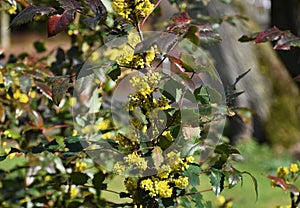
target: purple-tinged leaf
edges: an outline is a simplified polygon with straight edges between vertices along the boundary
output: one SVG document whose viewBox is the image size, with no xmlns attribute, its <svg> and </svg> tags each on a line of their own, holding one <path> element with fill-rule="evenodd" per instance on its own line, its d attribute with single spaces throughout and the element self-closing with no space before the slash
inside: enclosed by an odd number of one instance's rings
<svg viewBox="0 0 300 208">
<path fill-rule="evenodd" d="M 287 190 L 287 185 L 283 179 L 279 177 L 268 175 L 266 177 L 274 181 L 276 185 L 280 186 L 283 190 Z"/>
<path fill-rule="evenodd" d="M 48 37 L 54 36 L 60 32 L 61 32 L 66 29 L 69 25 L 74 19 L 76 10 L 74 9 L 72 10 L 67 10 L 61 15 L 55 15 L 49 18 L 48 23 Z"/>
<path fill-rule="evenodd" d="M 40 6 L 30 5 L 20 12 L 12 21 L 10 25 L 10 27 L 27 23 L 28 22 L 32 21 L 36 14 L 47 15 L 52 12 L 56 10 L 55 9 L 51 7 L 44 7 Z"/>
<path fill-rule="evenodd" d="M 167 32 L 171 32 L 172 31 L 176 28 L 182 28 L 182 29 L 186 28 L 186 26 L 190 24 L 191 19 L 188 14 L 187 12 L 183 12 L 183 13 L 178 14 L 172 17 L 172 19 L 174 23 L 169 26 L 166 30 Z"/>
<path fill-rule="evenodd" d="M 260 43 L 274 40 L 278 40 L 282 35 L 286 33 L 285 31 L 282 31 L 277 28 L 278 27 L 274 27 L 269 29 L 268 29 L 264 31 L 258 33 L 255 40 L 255 43 Z"/>
<path fill-rule="evenodd" d="M 52 91 L 50 86 L 46 85 L 46 84 L 41 82 L 35 81 L 35 83 L 37 87 L 42 93 L 44 95 L 49 99 L 52 100 Z"/>
</svg>

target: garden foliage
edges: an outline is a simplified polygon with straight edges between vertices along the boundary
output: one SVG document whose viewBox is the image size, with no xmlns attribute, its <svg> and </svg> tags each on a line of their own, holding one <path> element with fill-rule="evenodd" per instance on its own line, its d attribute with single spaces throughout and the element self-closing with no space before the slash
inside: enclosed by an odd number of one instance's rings
<svg viewBox="0 0 300 208">
<path fill-rule="evenodd" d="M 142 29 L 152 17 L 158 15 L 160 2 L 123 0 L 107 1 L 93 0 L 83 1 L 68 0 L 59 2 L 60 7 L 28 4 L 11 22 L 11 27 L 48 17 L 48 36 L 53 36 L 62 31 L 66 31 L 71 40 L 71 47 L 66 50 L 58 47 L 56 51 L 48 52 L 41 41 L 34 44 L 38 53 L 49 53 L 35 58 L 29 54 L 11 55 L 6 63 L 1 66 L 0 75 L 0 89 L 1 161 L 14 164 L 0 171 L 1 182 L 0 201 L 1 207 L 176 207 L 180 205 L 184 207 L 211 207 L 212 203 L 203 199 L 200 177 L 201 173 L 210 177 L 211 189 L 217 196 L 226 188 L 231 188 L 240 182 L 244 174 L 250 175 L 254 182 L 255 191 L 257 196 L 257 183 L 250 173 L 237 170 L 231 162 L 240 152 L 223 139 L 222 132 L 225 117 L 237 114 L 244 119 L 249 119 L 234 104 L 234 99 L 241 93 L 236 90 L 236 84 L 246 73 L 240 76 L 225 94 L 222 90 L 221 84 L 208 52 L 201 47 L 219 43 L 221 39 L 208 19 L 205 24 L 197 24 L 188 15 L 186 3 L 179 1 L 169 1 L 177 5 L 178 11 L 172 18 L 159 26 L 160 32 L 146 32 Z M 119 175 L 123 176 L 124 190 L 111 190 L 106 184 Z M 123 82 L 131 91 L 125 95 L 125 101 L 120 102 L 115 94 Z M 118 198 L 128 199 L 126 204 L 108 200 L 102 196 L 104 192 L 116 193 Z M 163 71 L 166 63 L 170 66 L 168 72 Z"/>
</svg>

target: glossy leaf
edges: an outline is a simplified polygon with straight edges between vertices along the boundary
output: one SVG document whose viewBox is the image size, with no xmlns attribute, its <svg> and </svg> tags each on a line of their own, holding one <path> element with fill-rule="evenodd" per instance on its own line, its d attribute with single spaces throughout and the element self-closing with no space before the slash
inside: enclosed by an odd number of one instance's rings
<svg viewBox="0 0 300 208">
<path fill-rule="evenodd" d="M 48 85 L 38 81 L 35 81 L 35 83 L 37 87 L 40 91 L 44 95 L 51 100 L 52 100 L 52 91 L 51 86 L 48 86 Z"/>
<path fill-rule="evenodd" d="M 268 29 L 264 31 L 258 33 L 255 40 L 255 43 L 259 43 L 266 42 L 272 40 L 276 40 L 280 38 L 284 33 L 284 32 L 280 30 L 276 27 L 274 27 L 269 29 Z"/>
<path fill-rule="evenodd" d="M 224 177 L 223 173 L 220 170 L 214 169 L 211 170 L 210 178 L 210 182 L 212 186 L 212 188 L 214 192 L 217 196 L 221 193 L 224 188 Z"/>
<path fill-rule="evenodd" d="M 44 7 L 40 6 L 30 5 L 20 12 L 12 21 L 10 25 L 10 27 L 19 25 L 27 23 L 31 21 L 32 21 L 36 14 L 47 15 L 52 12 L 56 10 L 55 9 L 51 7 Z"/>
<path fill-rule="evenodd" d="M 264 31 L 256 33 L 245 35 L 244 35 L 240 38 L 239 39 L 240 42 L 246 42 L 253 41 L 256 43 L 261 43 L 269 41 L 276 41 L 276 45 L 275 43 L 274 48 L 276 50 L 290 50 L 292 46 L 293 47 L 300 47 L 300 37 L 298 37 L 293 34 L 289 31 L 282 31 L 277 28 L 278 27 L 274 27 Z"/>
<path fill-rule="evenodd" d="M 287 185 L 284 180 L 283 178 L 282 180 L 282 178 L 270 175 L 267 175 L 266 177 L 272 180 L 276 183 L 276 185 L 280 186 L 283 190 L 287 190 Z"/>
<path fill-rule="evenodd" d="M 48 21 L 48 37 L 51 37 L 66 29 L 73 20 L 74 20 L 75 16 L 76 9 L 71 9 L 73 10 L 67 10 L 61 15 L 58 14 L 50 17 Z"/>
<path fill-rule="evenodd" d="M 289 33 L 284 35 L 277 41 L 277 42 L 275 46 L 274 47 L 275 50 L 290 50 L 292 46 L 293 47 L 300 47 L 300 37 L 297 37 L 291 33 Z"/>
</svg>

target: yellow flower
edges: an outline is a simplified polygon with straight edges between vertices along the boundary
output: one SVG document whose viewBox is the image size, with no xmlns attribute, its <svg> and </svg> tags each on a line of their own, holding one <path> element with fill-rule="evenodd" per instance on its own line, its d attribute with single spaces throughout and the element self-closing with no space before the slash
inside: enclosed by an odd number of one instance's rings
<svg viewBox="0 0 300 208">
<path fill-rule="evenodd" d="M 188 185 L 189 184 L 188 177 L 185 177 L 179 176 L 179 178 L 174 180 L 176 186 L 181 189 L 185 189 Z"/>
<path fill-rule="evenodd" d="M 73 186 L 71 186 L 70 190 L 70 194 L 71 198 L 75 198 L 79 193 L 79 191 L 77 187 Z"/>
<path fill-rule="evenodd" d="M 140 188 L 146 190 L 144 191 L 149 191 L 149 196 L 153 197 L 157 195 L 154 187 L 154 182 L 149 178 L 147 179 L 142 180 L 140 184 Z"/>
<path fill-rule="evenodd" d="M 173 188 L 168 185 L 169 181 L 165 180 L 161 181 L 155 181 L 154 184 L 155 182 L 155 187 L 156 191 L 160 196 L 164 198 L 168 198 L 172 196 L 173 190 Z"/>
<path fill-rule="evenodd" d="M 161 134 L 169 140 L 169 141 L 173 141 L 174 137 L 173 139 L 173 136 L 172 136 L 170 131 L 165 131 Z"/>
<path fill-rule="evenodd" d="M 113 171 L 117 173 L 116 174 L 120 175 L 126 170 L 126 166 L 118 162 L 117 162 L 114 164 Z"/>
<path fill-rule="evenodd" d="M 3 84 L 4 83 L 3 76 L 2 72 L 0 72 L 0 84 Z"/>
<path fill-rule="evenodd" d="M 289 168 L 290 172 L 295 173 L 299 171 L 299 168 L 297 164 L 293 163 L 294 164 L 291 164 Z"/>
<path fill-rule="evenodd" d="M 75 168 L 80 172 L 84 171 L 86 169 L 87 165 L 85 162 L 81 161 L 80 162 L 76 162 L 75 164 Z"/>
<path fill-rule="evenodd" d="M 186 162 L 191 163 L 195 162 L 194 161 L 194 157 L 192 156 L 190 156 L 186 158 Z"/>
<path fill-rule="evenodd" d="M 21 93 L 23 94 L 20 94 L 19 101 L 22 103 L 28 103 L 29 99 L 29 97 L 25 94 Z"/>
<path fill-rule="evenodd" d="M 217 205 L 220 206 L 224 205 L 225 201 L 226 203 L 226 198 L 224 196 L 220 195 L 217 197 Z"/>
<path fill-rule="evenodd" d="M 287 167 L 279 167 L 277 170 L 277 176 L 280 177 L 286 177 L 284 176 L 288 175 L 289 171 Z"/>
<path fill-rule="evenodd" d="M 127 163 L 128 163 L 130 167 L 135 167 L 141 170 L 146 170 L 147 168 L 147 161 L 143 158 L 139 156 L 136 152 L 132 152 L 134 153 L 128 155 L 128 156 L 124 158 Z"/>
<path fill-rule="evenodd" d="M 71 97 L 69 101 L 70 102 L 70 106 L 73 107 L 75 106 L 77 99 L 75 97 Z"/>
<path fill-rule="evenodd" d="M 103 120 L 96 124 L 96 130 L 106 130 L 110 128 L 110 123 L 111 123 L 109 119 L 105 119 L 107 120 Z"/>
</svg>

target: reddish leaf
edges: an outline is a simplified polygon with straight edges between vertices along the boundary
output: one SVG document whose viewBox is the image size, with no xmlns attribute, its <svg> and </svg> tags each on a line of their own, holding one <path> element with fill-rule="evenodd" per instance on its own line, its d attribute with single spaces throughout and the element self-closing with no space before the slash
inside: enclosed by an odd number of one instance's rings
<svg viewBox="0 0 300 208">
<path fill-rule="evenodd" d="M 42 15 L 47 15 L 52 12 L 56 10 L 55 9 L 51 7 L 44 7 L 40 6 L 30 5 L 20 12 L 12 21 L 10 25 L 10 27 L 27 23 L 27 22 L 32 21 L 32 20 L 35 16 L 38 13 Z"/>
<path fill-rule="evenodd" d="M 287 185 L 283 179 L 282 178 L 269 175 L 266 176 L 266 177 L 272 180 L 284 190 L 287 190 Z"/>
<path fill-rule="evenodd" d="M 35 83 L 37 87 L 42 93 L 43 94 L 48 98 L 51 100 L 52 100 L 52 92 L 51 87 L 41 82 L 35 81 Z"/>
<path fill-rule="evenodd" d="M 75 18 L 75 14 L 76 10 L 74 9 L 72 10 L 67 10 L 61 15 L 55 15 L 49 18 L 48 23 L 48 37 L 49 37 L 53 36 L 66 29 L 69 25 L 74 19 Z"/>
<path fill-rule="evenodd" d="M 272 27 L 274 28 L 268 29 L 266 30 L 258 33 L 256 38 L 255 43 L 260 43 L 265 42 L 270 40 L 273 41 L 271 40 L 276 40 L 280 38 L 285 32 L 280 30 L 276 27 Z"/>
<path fill-rule="evenodd" d="M 169 26 L 166 30 L 168 32 L 169 32 L 175 29 L 176 28 L 183 28 L 190 24 L 191 19 L 186 12 L 182 12 L 184 13 L 181 13 L 172 17 L 172 19 L 174 23 Z"/>
</svg>

